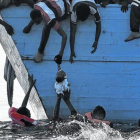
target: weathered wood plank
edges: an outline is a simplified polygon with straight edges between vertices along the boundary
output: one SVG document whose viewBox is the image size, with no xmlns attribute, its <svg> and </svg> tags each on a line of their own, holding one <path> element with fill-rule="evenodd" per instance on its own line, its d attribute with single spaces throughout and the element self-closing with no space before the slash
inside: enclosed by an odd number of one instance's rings
<svg viewBox="0 0 140 140">
<path fill-rule="evenodd" d="M 27 74 L 29 74 L 23 63 L 21 59 L 21 57 L 11 37 L 11 36 L 8 35 L 5 29 L 1 24 L 0 27 L 0 42 L 10 62 L 12 66 L 15 71 L 16 76 L 25 93 L 27 93 L 27 92 L 29 88 L 29 79 L 28 81 L 29 75 Z M 43 107 L 38 94 L 36 89 L 35 86 L 34 86 L 31 91 L 29 99 L 31 106 L 33 109 L 37 118 L 38 119 L 42 119 L 47 118 L 46 113 Z M 1 19 L 1 15 L 0 17 Z"/>
</svg>

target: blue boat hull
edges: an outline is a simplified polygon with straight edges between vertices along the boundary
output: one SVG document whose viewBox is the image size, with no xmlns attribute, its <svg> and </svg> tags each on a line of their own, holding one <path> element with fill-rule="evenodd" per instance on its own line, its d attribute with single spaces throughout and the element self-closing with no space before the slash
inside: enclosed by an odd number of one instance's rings
<svg viewBox="0 0 140 140">
<path fill-rule="evenodd" d="M 101 16 L 101 20 L 102 28 L 97 50 L 94 54 L 91 54 L 92 46 L 95 36 L 95 24 L 91 16 L 86 22 L 78 22 L 78 27 L 77 29 L 75 47 L 76 56 L 72 65 L 69 61 L 70 52 L 69 37 L 70 32 L 69 25 L 69 18 L 61 23 L 62 28 L 65 30 L 68 36 L 67 44 L 65 50 L 61 67 L 67 73 L 68 79 L 71 85 L 71 101 L 77 112 L 84 115 L 87 112 L 92 111 L 95 106 L 100 105 L 104 107 L 107 113 L 106 119 L 117 121 L 137 121 L 140 116 L 140 54 L 140 39 L 134 40 L 126 43 L 124 41 L 130 33 L 129 21 L 130 7 L 128 13 L 122 13 L 120 10 L 120 6 L 116 5 L 111 5 L 104 9 L 98 6 Z M 22 33 L 23 28 L 27 25 L 30 20 L 29 14 L 31 10 L 28 6 L 24 5 L 17 8 L 13 6 L 7 9 L 2 10 L 1 14 L 4 20 L 6 21 L 14 27 L 14 34 L 12 37 L 20 54 L 26 58 L 23 62 L 29 73 L 34 75 L 34 78 L 37 79 L 36 86 L 37 91 L 43 105 L 48 116 L 52 116 L 56 100 L 56 94 L 54 89 L 55 77 L 57 70 L 57 66 L 53 59 L 54 57 L 59 51 L 61 43 L 61 37 L 52 29 L 42 62 L 40 63 L 34 63 L 33 59 L 38 49 L 41 37 L 42 27 L 43 29 L 43 22 L 39 25 L 34 25 L 30 33 L 26 35 Z M 62 101 L 60 113 L 60 116 L 65 117 L 69 117 L 70 112 L 64 102 Z"/>
</svg>

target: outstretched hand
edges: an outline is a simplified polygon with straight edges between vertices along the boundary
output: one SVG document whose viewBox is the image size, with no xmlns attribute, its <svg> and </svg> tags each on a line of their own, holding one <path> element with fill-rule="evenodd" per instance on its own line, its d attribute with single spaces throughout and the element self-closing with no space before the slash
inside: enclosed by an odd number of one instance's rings
<svg viewBox="0 0 140 140">
<path fill-rule="evenodd" d="M 128 11 L 128 2 L 129 1 L 125 0 L 123 1 L 122 2 L 121 11 L 124 13 Z"/>
<path fill-rule="evenodd" d="M 76 57 L 75 52 L 72 54 L 71 54 L 69 59 L 70 63 L 71 63 L 75 62 L 73 61 L 73 57 L 77 58 Z"/>
<path fill-rule="evenodd" d="M 93 53 L 96 51 L 97 47 L 97 42 L 95 41 L 92 46 L 94 49 L 90 52 Z"/>
<path fill-rule="evenodd" d="M 30 32 L 31 28 L 32 27 L 27 26 L 23 29 L 23 33 L 27 33 L 26 34 Z"/>
<path fill-rule="evenodd" d="M 29 74 L 29 78 L 27 79 L 29 79 L 29 83 L 31 88 L 35 85 L 36 81 L 36 80 L 37 79 L 33 80 L 33 75 L 30 76 Z"/>
<path fill-rule="evenodd" d="M 5 25 L 4 23 L 4 26 L 8 34 L 10 35 L 14 34 L 14 30 L 12 26 L 6 23 Z"/>
<path fill-rule="evenodd" d="M 54 58 L 54 60 L 56 63 L 60 65 L 62 62 L 62 56 L 60 55 L 56 55 Z"/>
</svg>

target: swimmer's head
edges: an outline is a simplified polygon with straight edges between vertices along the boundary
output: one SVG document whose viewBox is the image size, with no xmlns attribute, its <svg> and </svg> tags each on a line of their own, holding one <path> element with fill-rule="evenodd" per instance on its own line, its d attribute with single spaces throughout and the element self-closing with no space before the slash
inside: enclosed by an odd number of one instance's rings
<svg viewBox="0 0 140 140">
<path fill-rule="evenodd" d="M 106 116 L 106 112 L 102 106 L 98 106 L 94 108 L 92 113 L 92 117 L 95 119 L 103 120 Z"/>
<path fill-rule="evenodd" d="M 17 110 L 17 114 L 18 113 L 22 115 L 24 115 L 30 118 L 31 116 L 31 114 L 29 110 L 25 107 L 21 107 Z"/>
</svg>

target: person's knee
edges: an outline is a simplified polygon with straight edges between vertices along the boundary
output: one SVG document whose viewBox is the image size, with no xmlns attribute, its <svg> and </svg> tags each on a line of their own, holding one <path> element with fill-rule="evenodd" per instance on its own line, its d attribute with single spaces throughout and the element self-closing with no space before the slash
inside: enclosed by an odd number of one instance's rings
<svg viewBox="0 0 140 140">
<path fill-rule="evenodd" d="M 67 40 L 67 34 L 65 32 L 62 37 L 63 37 L 63 39 Z"/>
</svg>

